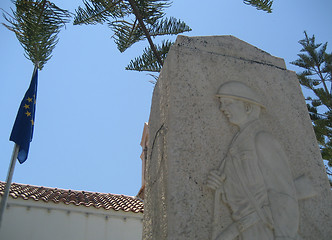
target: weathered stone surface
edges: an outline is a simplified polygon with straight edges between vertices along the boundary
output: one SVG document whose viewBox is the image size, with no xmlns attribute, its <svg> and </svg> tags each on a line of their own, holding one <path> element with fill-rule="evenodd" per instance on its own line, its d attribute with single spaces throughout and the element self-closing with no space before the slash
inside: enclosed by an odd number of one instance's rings
<svg viewBox="0 0 332 240">
<path fill-rule="evenodd" d="M 306 181 L 312 184 L 312 190 L 316 193 L 306 197 L 306 190 L 298 191 L 299 223 L 299 233 L 303 239 L 330 239 L 331 234 L 332 197 L 322 161 L 300 87 L 294 72 L 286 70 L 284 61 L 231 36 L 197 37 L 190 37 L 179 36 L 168 55 L 154 91 L 149 124 L 149 145 L 146 172 L 145 205 L 143 239 L 173 240 L 180 239 L 212 239 L 212 234 L 215 192 L 206 185 L 211 170 L 219 169 L 221 161 L 225 158 L 234 135 L 238 132 L 238 127 L 230 123 L 225 115 L 219 111 L 219 99 L 215 96 L 220 86 L 224 83 L 232 81 L 242 82 L 258 94 L 265 108 L 260 115 L 261 123 L 281 145 L 288 158 L 291 173 L 296 188 L 302 189 Z M 219 213 L 215 220 L 219 233 L 233 222 L 229 208 L 220 200 Z M 301 180 L 305 175 L 305 181 Z"/>
</svg>

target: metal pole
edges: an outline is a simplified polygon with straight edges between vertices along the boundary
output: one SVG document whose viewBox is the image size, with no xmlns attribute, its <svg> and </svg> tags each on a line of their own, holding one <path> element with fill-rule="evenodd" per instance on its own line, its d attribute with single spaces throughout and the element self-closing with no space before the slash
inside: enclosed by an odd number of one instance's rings
<svg viewBox="0 0 332 240">
<path fill-rule="evenodd" d="M 0 211 L 0 228 L 1 230 L 2 219 L 7 203 L 7 201 L 9 194 L 11 184 L 15 166 L 16 160 L 18 153 L 19 149 L 19 145 L 18 145 L 15 143 L 12 154 L 10 166 L 8 172 L 6 184 L 4 193 L 1 200 Z"/>
</svg>

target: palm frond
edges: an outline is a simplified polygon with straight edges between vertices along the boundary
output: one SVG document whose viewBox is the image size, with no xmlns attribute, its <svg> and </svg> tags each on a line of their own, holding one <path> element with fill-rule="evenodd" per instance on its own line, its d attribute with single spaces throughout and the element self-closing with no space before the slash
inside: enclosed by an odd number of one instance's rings
<svg viewBox="0 0 332 240">
<path fill-rule="evenodd" d="M 144 49 L 142 56 L 138 57 L 131 61 L 127 67 L 126 66 L 126 70 L 144 71 L 155 72 L 160 72 L 162 65 L 158 62 L 156 57 L 150 47 Z M 166 40 L 168 41 L 163 41 L 161 45 L 156 46 L 156 48 L 162 60 L 163 61 L 164 61 L 170 48 L 173 43 L 173 42 Z"/>
<path fill-rule="evenodd" d="M 272 12 L 272 8 L 273 0 L 243 0 L 244 3 L 248 5 L 250 5 L 257 8 L 258 10 L 262 10 L 267 12 L 270 13 Z"/>
<path fill-rule="evenodd" d="M 46 62 L 51 58 L 51 54 L 58 41 L 58 37 L 57 36 L 61 28 L 67 23 L 68 23 L 71 16 L 69 12 L 58 7 L 47 0 L 18 0 L 13 2 L 16 7 L 16 11 L 11 9 L 12 13 L 11 15 L 7 13 L 3 13 L 4 18 L 8 24 L 2 23 L 8 30 L 13 31 L 25 51 L 25 56 L 30 60 L 40 69 L 42 69 Z"/>
</svg>

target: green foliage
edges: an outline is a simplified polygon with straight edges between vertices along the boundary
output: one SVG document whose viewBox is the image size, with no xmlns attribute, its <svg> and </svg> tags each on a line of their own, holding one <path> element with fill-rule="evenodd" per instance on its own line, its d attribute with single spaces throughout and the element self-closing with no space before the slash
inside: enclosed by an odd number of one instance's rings
<svg viewBox="0 0 332 240">
<path fill-rule="evenodd" d="M 49 1 L 45 0 L 18 0 L 13 2 L 16 7 L 16 12 L 11 8 L 12 16 L 8 13 L 4 12 L 3 15 L 8 24 L 2 23 L 6 28 L 14 32 L 21 45 L 22 45 L 25 51 L 25 56 L 36 66 L 40 69 L 42 69 L 46 62 L 51 58 L 51 54 L 58 41 L 58 37 L 57 36 L 60 30 L 70 20 L 70 15 L 68 11 L 61 9 Z"/>
<path fill-rule="evenodd" d="M 304 69 L 303 71 L 297 74 L 300 84 L 310 90 L 313 96 L 306 98 L 308 110 L 313 124 L 317 140 L 320 146 L 323 159 L 327 160 L 332 167 L 332 97 L 331 99 L 332 54 L 326 52 L 327 47 L 327 43 L 324 44 L 315 42 L 315 36 L 309 37 L 305 31 L 304 33 L 306 37 L 298 42 L 302 45 L 301 53 L 297 55 L 299 58 L 291 63 Z"/>
<path fill-rule="evenodd" d="M 171 18 L 164 18 L 159 21 L 156 21 L 155 24 L 151 25 L 149 29 L 150 34 L 151 36 L 168 35 L 172 35 L 181 33 L 189 31 L 191 31 L 191 30 L 184 22 L 173 17 L 169 17 Z"/>
<path fill-rule="evenodd" d="M 169 35 L 174 35 L 192 30 L 184 22 L 173 17 L 165 18 L 165 9 L 170 6 L 169 0 L 140 0 L 128 1 L 106 0 L 84 0 L 83 5 L 85 6 L 77 8 L 74 20 L 74 25 L 105 23 L 111 28 L 114 33 L 113 37 L 119 51 L 123 52 L 137 42 L 153 37 Z M 126 69 L 142 71 L 159 71 L 161 67 L 163 60 L 166 56 L 165 50 L 167 45 L 165 41 L 162 44 L 157 46 L 150 43 L 150 48 L 145 49 L 142 56 L 132 60 Z M 132 2 L 137 8 L 139 13 L 135 12 L 130 2 Z M 151 48 L 156 47 L 155 51 Z M 142 20 L 144 27 L 140 22 Z M 145 27 L 147 32 L 143 31 Z M 157 54 L 159 56 L 152 56 Z"/>
<path fill-rule="evenodd" d="M 83 0 L 83 6 L 77 9 L 74 21 L 74 25 L 105 23 L 112 29 L 114 33 L 113 37 L 119 51 L 123 52 L 137 42 L 147 39 L 151 47 L 144 49 L 142 56 L 133 59 L 126 68 L 127 70 L 148 71 L 154 71 L 159 72 L 169 49 L 168 42 L 164 42 L 160 45 L 156 46 L 152 41 L 151 37 L 170 35 L 174 35 L 192 30 L 184 22 L 173 17 L 165 18 L 165 9 L 171 5 L 170 0 Z M 273 0 L 243 0 L 245 4 L 253 6 L 260 10 L 272 13 L 272 8 Z"/>
<path fill-rule="evenodd" d="M 114 38 L 120 52 L 124 52 L 126 50 L 132 45 L 137 42 L 145 39 L 145 35 L 137 22 L 130 23 L 125 21 L 118 21 L 110 24 L 111 28 L 113 29 L 115 34 Z M 160 20 L 155 21 L 153 25 L 147 25 L 147 29 L 149 32 L 150 36 L 156 37 L 157 36 L 170 35 L 174 35 L 188 31 L 192 30 L 182 21 L 178 20 L 173 17 L 170 18 L 164 18 Z"/>
<path fill-rule="evenodd" d="M 250 5 L 257 8 L 258 10 L 262 10 L 267 12 L 270 13 L 272 12 L 272 8 L 273 0 L 243 0 L 244 3 L 248 5 Z"/>
<path fill-rule="evenodd" d="M 143 52 L 143 55 L 132 60 L 126 68 L 126 70 L 145 71 L 156 72 L 160 72 L 162 65 L 160 65 L 156 58 L 156 57 L 151 49 L 152 48 L 145 48 Z M 163 41 L 161 45 L 156 47 L 158 52 L 162 59 L 165 59 L 168 52 L 170 48 L 173 43 L 172 42 L 167 40 L 168 41 Z"/>
<path fill-rule="evenodd" d="M 165 18 L 165 9 L 171 5 L 170 0 L 83 0 L 83 7 L 78 7 L 75 14 L 74 25 L 106 23 L 112 29 L 114 33 L 113 37 L 118 48 L 122 52 L 137 42 L 148 39 L 150 45 L 150 49 L 145 49 L 142 56 L 130 62 L 130 65 L 126 68 L 131 70 L 136 69 L 149 69 L 146 71 L 159 71 L 167 52 L 164 52 L 167 48 L 164 41 L 159 47 L 152 43 L 151 37 L 170 35 L 174 35 L 192 30 L 184 22 L 173 17 Z M 41 70 L 45 63 L 51 58 L 51 54 L 58 41 L 58 34 L 60 30 L 69 20 L 71 16 L 69 12 L 58 7 L 48 0 L 12 0 L 16 7 L 16 11 L 12 10 L 12 15 L 6 12 L 3 15 L 8 24 L 2 24 L 15 33 L 19 41 L 24 48 L 26 57 L 32 61 Z M 260 10 L 271 12 L 271 7 L 274 0 L 243 0 L 244 3 L 255 7 Z M 152 59 L 151 51 L 156 56 Z M 153 62 L 148 63 L 148 59 Z M 159 64 L 156 65 L 155 59 Z M 138 66 L 141 62 L 142 66 Z"/>
<path fill-rule="evenodd" d="M 74 20 L 74 25 L 90 24 L 94 24 L 107 22 L 109 18 L 122 18 L 125 16 L 130 14 L 130 7 L 126 1 L 113 0 L 104 0 L 96 1 L 92 0 L 88 1 L 84 0 L 83 2 L 84 8 L 80 7 L 75 11 L 76 13 Z"/>
</svg>

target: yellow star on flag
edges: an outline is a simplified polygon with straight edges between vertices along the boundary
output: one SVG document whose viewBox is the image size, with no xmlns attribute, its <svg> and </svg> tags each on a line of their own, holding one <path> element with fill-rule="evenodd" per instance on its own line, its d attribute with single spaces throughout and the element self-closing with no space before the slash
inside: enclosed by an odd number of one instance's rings
<svg viewBox="0 0 332 240">
<path fill-rule="evenodd" d="M 27 117 L 31 116 L 31 112 L 27 111 L 25 114 L 27 115 Z"/>
<path fill-rule="evenodd" d="M 29 109 L 31 107 L 29 105 L 25 104 L 24 107 L 25 109 Z"/>
<path fill-rule="evenodd" d="M 29 98 L 28 96 L 27 100 L 28 102 L 32 102 L 32 98 Z"/>
<path fill-rule="evenodd" d="M 32 118 L 31 120 L 31 124 L 34 125 L 34 122 Z"/>
</svg>

